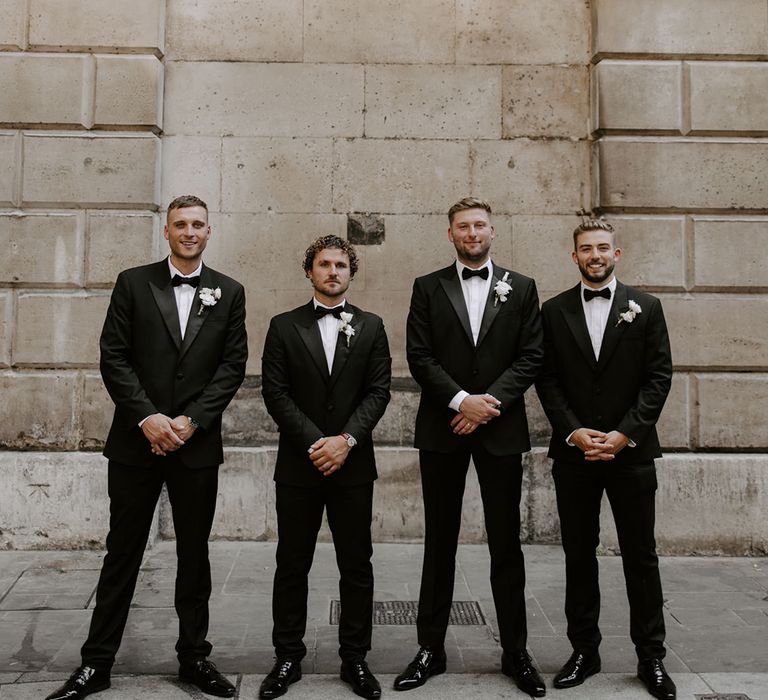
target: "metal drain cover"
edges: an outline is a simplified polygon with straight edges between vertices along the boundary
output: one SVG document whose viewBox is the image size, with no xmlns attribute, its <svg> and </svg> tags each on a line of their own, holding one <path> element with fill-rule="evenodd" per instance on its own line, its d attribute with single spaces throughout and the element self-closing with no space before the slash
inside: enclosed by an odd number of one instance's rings
<svg viewBox="0 0 768 700">
<path fill-rule="evenodd" d="M 415 625 L 418 608 L 418 601 L 374 601 L 373 618 L 373 624 L 380 625 Z M 449 618 L 449 625 L 485 625 L 486 621 L 478 603 L 474 601 L 453 601 Z M 332 599 L 330 609 L 330 624 L 338 626 L 340 610 L 340 602 Z"/>
</svg>

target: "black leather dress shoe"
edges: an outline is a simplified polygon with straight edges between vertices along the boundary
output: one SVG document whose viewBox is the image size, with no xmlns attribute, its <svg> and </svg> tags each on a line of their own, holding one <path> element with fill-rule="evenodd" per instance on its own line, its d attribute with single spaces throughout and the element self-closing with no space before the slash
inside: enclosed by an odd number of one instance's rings
<svg viewBox="0 0 768 700">
<path fill-rule="evenodd" d="M 400 691 L 409 690 L 424 685 L 429 677 L 446 672 L 446 656 L 445 651 L 442 647 L 438 648 L 421 647 L 415 657 L 402 674 L 396 677 L 394 684 L 394 689 Z"/>
<path fill-rule="evenodd" d="M 553 683 L 554 687 L 561 689 L 574 687 L 580 685 L 590 676 L 600 672 L 601 668 L 601 660 L 598 653 L 588 655 L 574 651 L 569 659 L 555 676 Z"/>
<path fill-rule="evenodd" d="M 78 700 L 92 694 L 108 689 L 111 685 L 110 674 L 96 669 L 87 665 L 83 665 L 78 668 L 69 678 L 65 684 L 53 693 L 47 696 L 45 700 Z"/>
<path fill-rule="evenodd" d="M 661 659 L 653 658 L 654 659 L 640 660 L 638 663 L 637 676 L 645 685 L 649 693 L 659 700 L 675 700 L 676 696 L 676 687 L 669 675 L 668 675 Z"/>
<path fill-rule="evenodd" d="M 217 670 L 215 665 L 207 659 L 200 659 L 188 664 L 182 664 L 179 669 L 179 680 L 192 684 L 199 688 L 204 693 L 220 697 L 234 697 L 235 691 L 235 686 L 229 681 Z"/>
<path fill-rule="evenodd" d="M 513 679 L 520 690 L 529 695 L 536 697 L 543 697 L 546 693 L 546 687 L 544 682 L 534 665 L 527 651 L 523 649 L 511 653 L 504 652 L 502 656 L 502 672 Z"/>
<path fill-rule="evenodd" d="M 340 674 L 340 678 L 345 682 L 350 684 L 355 694 L 364 698 L 372 699 L 381 697 L 381 686 L 368 667 L 367 663 L 363 660 L 356 661 L 343 661 L 341 665 Z"/>
<path fill-rule="evenodd" d="M 259 698 L 264 699 L 276 698 L 285 694 L 289 685 L 301 679 L 301 669 L 300 662 L 292 659 L 278 659 L 270 672 L 261 683 L 259 691 Z"/>
</svg>

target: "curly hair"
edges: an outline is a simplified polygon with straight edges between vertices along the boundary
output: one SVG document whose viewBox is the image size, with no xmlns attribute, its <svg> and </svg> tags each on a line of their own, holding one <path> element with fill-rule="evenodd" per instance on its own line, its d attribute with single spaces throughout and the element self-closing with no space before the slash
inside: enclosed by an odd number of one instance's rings
<svg viewBox="0 0 768 700">
<path fill-rule="evenodd" d="M 601 216 L 599 217 L 581 208 L 576 214 L 581 218 L 580 224 L 574 229 L 573 234 L 574 248 L 577 248 L 577 240 L 579 235 L 584 232 L 592 230 L 603 230 L 613 234 L 615 233 L 613 226 Z"/>
<path fill-rule="evenodd" d="M 338 249 L 347 254 L 350 266 L 350 277 L 353 278 L 357 271 L 359 266 L 358 258 L 355 250 L 352 244 L 336 235 L 328 235 L 320 237 L 313 241 L 306 250 L 302 266 L 306 274 L 312 270 L 315 255 L 324 249 L 333 248 Z"/>
<path fill-rule="evenodd" d="M 452 225 L 454 215 L 460 211 L 477 208 L 485 210 L 489 216 L 492 214 L 491 206 L 487 201 L 474 197 L 466 197 L 453 204 L 448 211 L 449 224 L 450 222 Z"/>
</svg>

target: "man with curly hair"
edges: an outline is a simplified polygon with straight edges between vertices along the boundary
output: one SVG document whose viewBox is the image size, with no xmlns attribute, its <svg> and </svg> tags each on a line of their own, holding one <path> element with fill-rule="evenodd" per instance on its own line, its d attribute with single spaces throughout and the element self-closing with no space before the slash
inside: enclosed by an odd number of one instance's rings
<svg viewBox="0 0 768 700">
<path fill-rule="evenodd" d="M 365 656 L 371 645 L 373 593 L 371 526 L 373 483 L 377 476 L 372 433 L 390 399 L 391 361 L 387 338 L 381 318 L 346 302 L 346 292 L 359 264 L 354 248 L 344 239 L 331 235 L 318 238 L 307 249 L 302 267 L 315 292 L 309 303 L 271 318 L 262 359 L 262 393 L 268 411 L 281 431 L 275 470 L 278 540 L 273 595 L 273 641 L 277 662 L 261 684 L 259 698 L 275 698 L 284 694 L 290 684 L 300 679 L 307 614 L 308 578 L 324 510 L 332 533 L 340 575 L 339 654 L 341 658 L 341 677 L 359 697 L 376 698 L 381 695 L 380 685 L 367 666 Z"/>
</svg>

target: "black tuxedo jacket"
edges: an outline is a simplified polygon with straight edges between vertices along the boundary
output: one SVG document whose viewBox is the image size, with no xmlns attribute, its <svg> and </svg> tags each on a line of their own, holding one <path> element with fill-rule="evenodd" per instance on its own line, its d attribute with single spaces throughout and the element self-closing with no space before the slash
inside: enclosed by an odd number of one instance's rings
<svg viewBox="0 0 768 700">
<path fill-rule="evenodd" d="M 200 426 L 187 443 L 176 453 L 184 465 L 195 468 L 215 466 L 223 461 L 221 430 L 222 413 L 243 381 L 248 351 L 245 324 L 245 296 L 243 287 L 236 281 L 204 265 L 201 272 L 200 287 L 221 288 L 221 297 L 214 306 L 206 307 L 198 314 L 201 304 L 196 294 L 182 342 L 177 308 L 167 258 L 159 262 L 123 271 L 116 280 L 100 341 L 102 378 L 115 405 L 114 417 L 104 450 L 106 458 L 128 465 L 147 466 L 156 459 L 138 423 L 149 415 L 159 412 L 169 416 L 187 415 L 196 419 Z"/>
<path fill-rule="evenodd" d="M 489 452 L 498 456 L 521 453 L 531 449 L 523 395 L 537 375 L 543 359 L 542 332 L 535 281 L 495 265 L 476 347 L 473 341 L 468 314 L 456 265 L 452 265 L 415 280 L 407 323 L 407 359 L 411 373 L 422 389 L 415 429 L 415 447 L 436 452 L 451 452 L 467 444 L 467 438 L 453 434 L 450 422 L 455 413 L 447 404 L 461 389 L 473 394 L 490 393 L 502 403 L 501 415 L 476 429 L 475 434 Z M 505 302 L 496 301 L 494 286 L 509 271 L 508 282 L 513 288 Z"/>
<path fill-rule="evenodd" d="M 345 311 L 352 314 L 351 325 L 355 332 L 347 344 L 347 336 L 339 331 L 332 370 L 329 374 L 319 328 L 311 302 L 272 318 L 266 338 L 262 360 L 262 392 L 267 410 L 278 425 L 280 436 L 274 477 L 277 482 L 289 485 L 312 487 L 324 481 L 348 486 L 371 482 L 377 477 L 372 432 L 385 410 L 390 398 L 391 362 L 387 338 L 381 318 L 347 303 Z M 338 435 L 345 432 L 351 434 L 357 441 L 340 470 L 325 478 L 310 461 L 307 450 L 320 437 Z"/>
<path fill-rule="evenodd" d="M 595 359 L 580 298 L 580 284 L 545 302 L 542 308 L 545 343 L 545 365 L 536 385 L 541 402 L 553 428 L 548 456 L 559 460 L 584 463 L 583 452 L 567 445 L 566 439 L 576 428 L 585 427 L 605 431 L 618 430 L 635 442 L 636 448 L 626 447 L 615 457 L 614 464 L 629 464 L 648 461 L 662 455 L 655 427 L 671 386 L 672 362 L 667 329 L 660 301 L 652 296 L 617 282 L 616 288 L 602 342 L 599 360 Z M 632 322 L 619 321 L 619 314 L 628 310 L 628 300 L 636 301 L 642 309 Z"/>
</svg>

